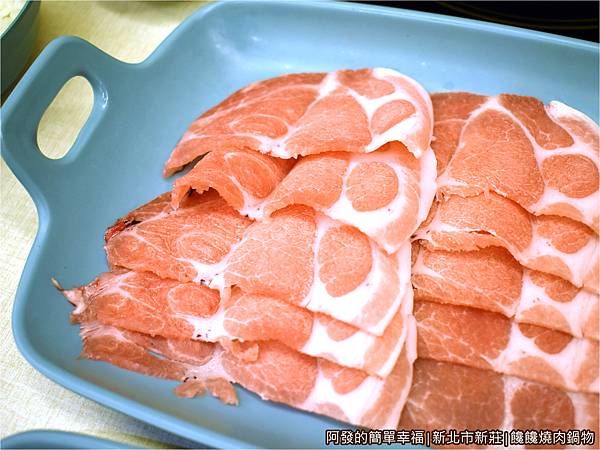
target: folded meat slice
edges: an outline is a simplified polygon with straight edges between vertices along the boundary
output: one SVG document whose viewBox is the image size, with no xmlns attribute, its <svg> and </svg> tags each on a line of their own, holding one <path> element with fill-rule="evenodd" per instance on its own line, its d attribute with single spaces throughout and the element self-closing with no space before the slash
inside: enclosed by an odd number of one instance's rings
<svg viewBox="0 0 600 450">
<path fill-rule="evenodd" d="M 435 194 L 436 162 L 431 149 L 426 150 L 421 158 L 417 159 L 400 143 L 390 143 L 375 152 L 367 154 L 327 153 L 307 157 L 301 160 L 275 189 L 265 202 L 264 213 L 268 214 L 292 204 L 300 204 L 310 206 L 336 220 L 356 227 L 376 242 L 388 253 L 393 253 L 401 247 L 426 217 Z"/>
<path fill-rule="evenodd" d="M 245 148 L 233 149 L 227 149 L 219 148 L 208 153 L 186 174 L 175 181 L 172 192 L 172 206 L 177 209 L 191 190 L 201 193 L 213 187 L 229 204 L 243 215 L 253 218 L 260 217 L 256 213 L 266 198 L 276 187 L 295 164 L 296 160 L 277 158 Z"/>
<path fill-rule="evenodd" d="M 545 273 L 524 268 L 502 247 L 488 247 L 480 250 L 459 252 L 433 251 L 416 244 L 412 249 L 416 255 L 412 270 L 412 280 L 416 299 L 473 307 L 500 313 L 520 323 L 527 323 L 565 332 L 577 337 L 586 337 L 599 340 L 599 296 L 590 292 L 577 288 L 565 280 Z"/>
<path fill-rule="evenodd" d="M 494 97 L 484 97 L 466 92 L 433 94 L 432 99 L 436 118 L 434 147 L 440 167 L 439 190 L 443 195 L 454 194 L 467 196 L 494 191 L 513 200 L 531 213 L 564 216 L 588 225 L 597 232 L 600 207 L 598 156 L 599 155 L 598 126 L 583 114 L 559 102 L 552 102 L 547 106 L 535 98 L 504 94 Z"/>
<path fill-rule="evenodd" d="M 79 323 L 96 322 L 150 335 L 178 339 L 193 339 L 211 342 L 219 342 L 225 345 L 234 340 L 241 341 L 277 340 L 305 354 L 322 357 L 338 364 L 363 370 L 368 373 L 382 377 L 388 376 L 394 366 L 407 335 L 407 320 L 412 311 L 412 291 L 408 290 L 401 306 L 382 336 L 378 337 L 324 315 L 312 312 L 281 300 L 254 294 L 246 294 L 236 289 L 228 302 L 221 302 L 217 291 L 195 283 L 184 283 L 168 279 L 163 279 L 149 272 L 131 272 L 125 271 L 118 273 L 105 273 L 86 286 L 61 291 L 75 307 L 71 321 Z"/>
<path fill-rule="evenodd" d="M 170 193 L 164 194 L 145 205 L 133 211 L 110 227 L 105 234 L 106 243 L 105 248 L 110 267 L 122 267 L 138 271 L 151 271 L 162 277 L 175 279 L 181 281 L 210 281 L 214 274 L 222 270 L 226 258 L 235 244 L 240 241 L 246 228 L 253 222 L 249 219 L 241 216 L 213 190 L 200 195 L 195 193 L 188 197 L 179 209 L 174 211 L 170 205 Z"/>
<path fill-rule="evenodd" d="M 410 285 L 410 245 L 407 241 L 395 255 L 388 255 L 356 228 L 335 221 L 305 206 L 291 206 L 275 212 L 271 217 L 255 223 L 240 215 L 212 190 L 201 194 L 193 193 L 181 209 L 146 216 L 144 221 L 137 223 L 135 210 L 107 231 L 106 251 L 110 267 L 152 272 L 161 277 L 182 281 L 203 282 L 219 290 L 226 298 L 229 288 L 238 285 L 244 292 L 259 294 L 284 300 L 315 312 L 320 312 L 374 334 L 380 337 L 398 309 Z"/>
<path fill-rule="evenodd" d="M 376 69 L 344 70 L 327 73 L 310 73 L 290 74 L 254 83 L 238 91 L 197 118 L 185 133 L 165 164 L 164 172 L 167 177 L 206 152 L 220 149 L 228 150 L 246 148 L 286 159 L 329 151 L 370 152 L 389 142 L 400 141 L 418 158 L 429 146 L 433 124 L 431 101 L 426 91 L 415 81 L 391 69 L 375 68 Z"/>
<path fill-rule="evenodd" d="M 446 430 L 471 430 L 471 438 L 476 430 L 506 430 L 512 434 L 514 430 L 563 430 L 566 434 L 571 430 L 588 430 L 594 432 L 597 440 L 599 429 L 599 398 L 597 394 L 590 394 L 567 392 L 557 388 L 515 377 L 503 375 L 490 371 L 450 363 L 428 360 L 418 358 L 414 365 L 413 383 L 397 429 Z M 584 447 L 572 440 L 571 444 L 575 449 Z M 534 448 L 544 448 L 536 444 Z"/>
<path fill-rule="evenodd" d="M 188 173 L 175 182 L 172 197 L 173 206 L 177 207 L 191 189 L 201 192 L 210 188 L 215 188 L 228 203 L 242 214 L 254 219 L 259 219 L 287 206 L 296 204 L 309 206 L 340 222 L 357 227 L 389 253 L 395 252 L 411 235 L 426 217 L 435 194 L 436 163 L 433 151 L 428 148 L 419 160 L 398 142 L 392 142 L 371 153 L 326 152 L 301 158 L 293 168 L 289 161 L 247 150 L 213 151 L 206 156 Z"/>
<path fill-rule="evenodd" d="M 342 421 L 371 428 L 393 428 L 397 423 L 411 384 L 412 374 L 412 364 L 416 356 L 415 347 L 415 329 L 414 320 L 409 327 L 409 337 L 393 370 L 387 378 L 370 376 L 360 370 L 343 367 L 329 361 L 301 354 L 275 341 L 258 342 L 259 351 L 257 359 L 249 361 L 223 349 L 220 345 L 191 341 L 152 337 L 97 323 L 83 323 L 81 329 L 83 348 L 82 357 L 109 362 L 117 366 L 144 374 L 183 381 L 174 391 L 180 396 L 191 397 L 208 391 L 226 403 L 237 404 L 237 397 L 229 382 L 237 383 L 265 399 L 287 404 L 300 409 L 329 416 Z"/>
<path fill-rule="evenodd" d="M 223 271 L 212 280 L 209 286 L 220 290 L 225 297 L 230 287 L 236 286 L 245 292 L 264 295 L 280 299 L 316 312 L 323 313 L 376 335 L 381 336 L 398 310 L 407 290 L 410 286 L 410 245 L 408 241 L 395 255 L 388 255 L 356 228 L 335 221 L 305 206 L 291 206 L 273 213 L 270 217 L 254 223 L 246 232 L 243 239 L 233 250 Z"/>
<path fill-rule="evenodd" d="M 120 218 L 105 231 L 104 237 L 105 241 L 109 241 L 114 236 L 118 234 L 122 231 L 135 224 L 146 220 L 158 217 L 163 217 L 170 213 L 172 209 L 170 205 L 170 192 L 165 192 L 152 200 L 133 210 L 123 217 Z M 186 205 L 200 205 L 199 196 L 194 196 L 195 198 L 186 201 Z"/>
<path fill-rule="evenodd" d="M 437 249 L 469 251 L 489 246 L 504 246 L 523 265 L 532 269 L 558 276 L 579 287 L 583 287 L 598 294 L 599 288 L 600 256 L 598 235 L 588 227 L 576 221 L 561 216 L 534 216 L 509 199 L 491 192 L 465 198 L 454 195 L 442 199 L 435 203 L 426 222 L 417 232 L 416 237 L 425 241 L 424 245 Z"/>
<path fill-rule="evenodd" d="M 568 334 L 528 324 L 518 324 L 497 313 L 466 307 L 428 302 L 416 301 L 414 310 L 418 331 L 418 356 L 423 358 L 466 365 L 521 377 L 571 391 L 599 393 L 599 343 L 595 340 L 574 337 Z"/>
</svg>

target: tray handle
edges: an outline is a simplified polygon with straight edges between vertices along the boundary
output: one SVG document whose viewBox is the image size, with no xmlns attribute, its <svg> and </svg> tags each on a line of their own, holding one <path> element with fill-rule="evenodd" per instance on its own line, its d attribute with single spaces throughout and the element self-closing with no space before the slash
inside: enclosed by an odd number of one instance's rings
<svg viewBox="0 0 600 450">
<path fill-rule="evenodd" d="M 60 181 L 60 172 L 79 152 L 89 134 L 107 109 L 110 100 L 111 80 L 117 79 L 113 74 L 121 63 L 82 39 L 68 36 L 55 39 L 46 47 L 28 70 L 4 104 L 1 111 L 1 141 L 2 155 L 13 172 L 26 188 L 35 200 L 37 192 L 42 198 L 46 192 L 53 190 Z M 50 103 L 69 79 L 79 75 L 85 77 L 93 88 L 94 102 L 90 116 L 80 131 L 79 135 L 69 152 L 64 158 L 53 160 L 43 155 L 37 144 L 37 129 L 42 116 Z"/>
</svg>

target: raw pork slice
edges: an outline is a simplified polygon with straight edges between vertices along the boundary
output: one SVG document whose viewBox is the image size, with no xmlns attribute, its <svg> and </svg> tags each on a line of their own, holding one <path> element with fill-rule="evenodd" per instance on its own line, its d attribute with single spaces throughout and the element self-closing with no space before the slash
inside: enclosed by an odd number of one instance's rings
<svg viewBox="0 0 600 450">
<path fill-rule="evenodd" d="M 559 276 L 578 287 L 583 287 L 598 294 L 599 289 L 599 264 L 600 256 L 598 235 L 588 227 L 576 221 L 560 216 L 535 216 L 527 212 L 516 203 L 500 195 L 491 192 L 465 198 L 454 195 L 446 197 L 435 203 L 426 222 L 416 234 L 417 238 L 425 240 L 425 245 L 438 249 L 467 251 L 490 246 L 504 246 L 523 265 L 532 269 Z"/>
<path fill-rule="evenodd" d="M 259 348 L 257 360 L 249 361 L 233 353 L 225 351 L 217 343 L 210 350 L 205 343 L 196 341 L 172 340 L 135 333 L 96 323 L 82 324 L 82 335 L 84 343 L 82 357 L 109 362 L 120 367 L 153 376 L 183 381 L 176 389 L 178 396 L 191 397 L 208 391 L 227 403 L 237 404 L 237 397 L 229 382 L 237 383 L 267 400 L 284 403 L 300 409 L 325 415 L 357 425 L 372 428 L 392 428 L 396 426 L 411 384 L 413 362 L 416 357 L 414 318 L 408 328 L 409 336 L 394 369 L 387 378 L 369 376 L 360 370 L 343 367 L 323 359 L 303 355 L 275 341 L 257 342 Z"/>
<path fill-rule="evenodd" d="M 547 106 L 535 98 L 504 94 L 494 97 L 484 97 L 466 92 L 432 94 L 436 122 L 433 147 L 436 152 L 440 173 L 438 180 L 440 192 L 445 195 L 452 194 L 467 196 L 494 191 L 513 200 L 532 213 L 564 216 L 586 224 L 597 232 L 600 207 L 598 156 L 599 155 L 598 126 L 583 114 L 559 102 L 552 102 Z"/>
<path fill-rule="evenodd" d="M 396 252 L 426 217 L 435 194 L 436 162 L 432 149 L 427 149 L 420 159 L 415 158 L 401 143 L 394 142 L 385 145 L 376 151 L 368 154 L 341 152 L 328 152 L 301 158 L 288 175 L 283 178 L 291 166 L 287 161 L 247 150 L 215 151 L 208 154 L 187 174 L 177 180 L 173 190 L 173 206 L 177 207 L 191 189 L 201 192 L 211 187 L 217 190 L 228 203 L 243 214 L 255 219 L 259 219 L 289 205 L 298 204 L 310 206 L 336 220 L 357 227 L 389 253 Z"/>
<path fill-rule="evenodd" d="M 170 193 L 165 193 L 147 204 L 133 211 L 110 227 L 105 234 L 106 243 L 105 247 L 110 267 L 123 267 L 138 271 L 151 271 L 164 278 L 171 278 L 181 281 L 210 281 L 214 275 L 223 269 L 224 262 L 232 247 L 241 240 L 244 232 L 252 221 L 240 215 L 212 190 L 201 195 L 195 193 L 185 200 L 180 209 L 173 211 L 170 205 Z"/>
<path fill-rule="evenodd" d="M 230 340 L 250 341 L 267 340 L 277 340 L 305 354 L 322 357 L 344 366 L 361 369 L 371 374 L 383 377 L 388 376 L 395 364 L 406 337 L 406 321 L 412 310 L 412 291 L 408 289 L 402 305 L 381 337 L 377 337 L 324 315 L 314 313 L 281 300 L 254 294 L 247 294 L 236 290 L 228 302 L 220 302 L 218 291 L 193 283 L 184 283 L 168 279 L 163 279 L 149 272 L 104 273 L 91 283 L 81 287 L 62 291 L 66 298 L 76 306 L 72 316 L 73 322 L 98 322 L 128 330 L 166 338 L 191 339 L 227 344 Z"/>
<path fill-rule="evenodd" d="M 381 336 L 398 309 L 410 285 L 410 245 L 407 241 L 395 255 L 388 255 L 356 228 L 341 224 L 305 206 L 292 206 L 276 212 L 271 217 L 255 223 L 240 215 L 211 190 L 200 195 L 195 192 L 181 209 L 146 216 L 144 221 L 137 223 L 135 211 L 107 231 L 106 250 L 110 267 L 152 272 L 161 277 L 185 282 L 189 281 L 202 282 L 220 290 L 225 298 L 230 287 L 239 286 L 243 291 L 281 299 L 330 316 L 376 335 Z M 158 210 L 152 204 L 141 209 Z"/>
<path fill-rule="evenodd" d="M 376 335 L 381 336 L 398 309 L 410 284 L 410 245 L 408 241 L 395 255 L 388 255 L 356 228 L 341 224 L 305 206 L 292 206 L 281 210 L 249 227 L 241 243 L 236 246 L 229 257 L 225 270 L 214 278 L 209 286 L 219 289 L 225 297 L 230 287 L 237 286 L 244 292 L 260 294 L 280 299 L 316 312 L 323 313 Z"/>
<path fill-rule="evenodd" d="M 157 217 L 163 217 L 171 212 L 170 199 L 170 192 L 165 192 L 147 203 L 131 211 L 124 217 L 120 218 L 105 231 L 104 238 L 108 242 L 111 238 L 127 228 L 140 222 Z M 194 196 L 194 199 L 190 199 L 185 205 L 197 206 L 201 203 L 199 196 Z M 209 202 L 216 199 L 214 197 L 205 199 Z"/>
<path fill-rule="evenodd" d="M 268 214 L 292 204 L 300 204 L 310 206 L 336 220 L 356 227 L 376 242 L 388 253 L 394 253 L 406 242 L 422 221 L 426 218 L 435 194 L 436 186 L 435 158 L 431 149 L 426 150 L 420 159 L 416 159 L 401 143 L 390 143 L 375 152 L 367 154 L 327 153 L 307 157 L 301 160 L 275 189 L 265 202 L 264 212 Z"/>
<path fill-rule="evenodd" d="M 568 282 L 555 276 L 524 268 L 512 257 L 508 251 L 500 247 L 490 247 L 474 251 L 452 252 L 430 250 L 414 244 L 413 249 L 416 256 L 412 271 L 412 280 L 416 299 L 420 299 L 473 307 L 500 313 L 521 323 L 527 323 L 565 332 L 577 337 L 587 337 L 599 340 L 599 296 L 590 292 L 577 288 Z"/>
<path fill-rule="evenodd" d="M 172 192 L 172 206 L 177 209 L 191 190 L 201 193 L 211 188 L 215 189 L 229 204 L 243 215 L 253 218 L 259 217 L 255 213 L 265 199 L 282 180 L 296 162 L 294 159 L 281 159 L 251 150 L 242 149 L 219 149 L 211 151 L 206 155 L 186 174 L 175 181 Z"/>
<path fill-rule="evenodd" d="M 572 448 L 583 448 L 578 442 L 573 441 L 573 430 L 589 430 L 595 433 L 596 441 L 593 448 L 597 447 L 599 427 L 599 395 L 567 392 L 550 386 L 492 372 L 450 363 L 419 359 L 414 364 L 413 383 L 397 429 L 446 430 L 458 430 L 458 435 L 463 430 L 471 430 L 471 439 L 475 430 L 506 430 L 516 438 L 514 430 L 563 430 L 565 442 L 570 439 Z M 536 444 L 530 448 L 546 448 Z M 553 448 L 562 446 L 558 443 Z"/>
<path fill-rule="evenodd" d="M 306 73 L 286 75 L 254 83 L 238 91 L 194 121 L 175 148 L 165 166 L 164 172 L 167 177 L 206 152 L 221 149 L 228 150 L 246 148 L 284 159 L 329 151 L 370 152 L 389 142 L 397 141 L 403 143 L 417 158 L 429 147 L 433 124 L 431 101 L 425 90 L 415 81 L 391 69 L 377 68 L 375 69 L 348 70 L 326 73 Z"/>
<path fill-rule="evenodd" d="M 528 324 L 518 324 L 499 314 L 473 308 L 418 301 L 415 305 L 414 313 L 418 326 L 418 355 L 423 358 L 461 364 L 486 369 L 535 381 L 572 391 L 599 393 L 599 344 L 596 340 L 577 338 L 564 333 Z"/>
</svg>

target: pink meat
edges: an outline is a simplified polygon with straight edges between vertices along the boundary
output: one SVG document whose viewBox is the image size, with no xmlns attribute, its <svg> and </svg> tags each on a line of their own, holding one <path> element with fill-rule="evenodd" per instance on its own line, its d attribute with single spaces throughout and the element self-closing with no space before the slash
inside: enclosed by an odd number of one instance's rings
<svg viewBox="0 0 600 450">
<path fill-rule="evenodd" d="M 504 246 L 523 266 L 563 278 L 578 287 L 583 287 L 597 294 L 599 290 L 599 263 L 600 259 L 598 235 L 586 225 L 566 217 L 545 215 L 539 216 L 532 215 L 515 202 L 500 195 L 491 192 L 463 198 L 457 195 L 448 196 L 435 203 L 428 219 L 417 233 L 417 238 L 422 239 L 425 245 L 435 249 L 454 251 L 469 251 L 490 246 Z"/>
<path fill-rule="evenodd" d="M 576 392 L 598 393 L 600 389 L 599 372 L 599 343 L 595 340 L 574 337 L 564 333 L 532 325 L 515 322 L 499 314 L 483 310 L 460 306 L 418 301 L 415 305 L 414 313 L 418 326 L 418 357 L 439 361 L 455 363 L 511 375 Z"/>
<path fill-rule="evenodd" d="M 165 165 L 164 173 L 168 176 L 207 152 L 217 150 L 251 149 L 285 159 L 330 151 L 371 152 L 389 142 L 399 141 L 418 157 L 429 147 L 433 125 L 431 103 L 428 95 L 419 84 L 392 69 L 343 70 L 327 73 L 307 73 L 286 75 L 254 83 L 238 91 L 196 119 L 181 139 Z"/>
<path fill-rule="evenodd" d="M 228 203 L 242 214 L 254 219 L 261 219 L 289 205 L 303 205 L 312 207 L 331 218 L 358 228 L 388 253 L 393 253 L 401 247 L 426 217 L 435 193 L 435 157 L 431 149 L 426 150 L 421 158 L 417 159 L 400 143 L 394 142 L 385 145 L 376 151 L 366 154 L 342 152 L 326 152 L 302 158 L 292 167 L 288 160 L 280 159 L 249 150 L 218 150 L 210 152 L 188 173 L 175 182 L 172 197 L 172 206 L 177 207 L 190 191 L 202 192 L 210 188 L 215 188 Z"/>
<path fill-rule="evenodd" d="M 229 289 L 238 286 L 242 291 L 275 298 L 322 313 L 380 337 L 398 310 L 407 293 L 410 280 L 410 246 L 407 241 L 397 253 L 388 255 L 356 228 L 332 220 L 308 207 L 293 206 L 277 211 L 270 217 L 253 223 L 236 212 L 212 191 L 201 194 L 194 193 L 180 209 L 160 212 L 140 222 L 133 220 L 139 214 L 135 211 L 107 231 L 108 240 L 106 250 L 110 267 L 151 272 L 161 277 L 181 281 L 203 282 L 221 291 L 222 297 L 227 297 Z M 156 200 L 141 208 L 155 210 Z"/>
<path fill-rule="evenodd" d="M 409 286 L 410 272 L 410 246 L 407 242 L 398 253 L 393 255 L 386 254 L 356 228 L 338 223 L 305 206 L 292 206 L 278 211 L 271 216 L 250 226 L 240 244 L 235 247 L 227 261 L 224 271 L 212 280 L 210 286 L 218 289 L 226 296 L 229 288 L 236 286 L 245 292 L 274 297 L 319 313 L 323 313 L 380 337 L 398 310 Z"/>
<path fill-rule="evenodd" d="M 211 188 L 216 190 L 227 203 L 243 215 L 257 219 L 255 212 L 291 169 L 297 160 L 291 159 L 282 159 L 244 148 L 237 149 L 217 149 L 209 152 L 186 174 L 176 180 L 173 187 L 171 203 L 174 208 L 178 208 L 191 191 L 201 193 Z"/>
<path fill-rule="evenodd" d="M 178 210 L 171 210 L 169 193 L 162 195 L 119 220 L 105 232 L 106 244 L 105 249 L 110 267 L 122 267 L 138 271 L 151 271 L 162 277 L 183 281 L 210 281 L 216 272 L 220 271 L 224 261 L 235 244 L 240 241 L 246 228 L 251 224 L 251 220 L 240 215 L 213 191 L 200 194 L 192 194 Z"/>
<path fill-rule="evenodd" d="M 259 349 L 257 358 L 250 361 L 230 352 L 223 351 L 221 345 L 185 340 L 177 340 L 154 337 L 92 322 L 81 325 L 84 347 L 82 358 L 105 361 L 120 367 L 144 374 L 183 381 L 176 389 L 177 394 L 184 397 L 192 397 L 208 391 L 226 403 L 237 404 L 237 397 L 231 383 L 237 383 L 265 399 L 287 404 L 303 410 L 314 412 L 357 425 L 374 428 L 390 428 L 396 425 L 409 390 L 412 376 L 412 364 L 415 358 L 414 347 L 414 323 L 409 345 L 403 350 L 393 371 L 386 379 L 369 376 L 364 372 L 340 366 L 325 360 L 304 355 L 274 341 L 257 342 Z"/>
<path fill-rule="evenodd" d="M 599 338 L 599 296 L 577 287 L 558 277 L 524 268 L 502 247 L 488 247 L 480 250 L 451 252 L 442 250 L 430 250 L 415 244 L 417 253 L 412 271 L 412 279 L 416 299 L 473 307 L 500 313 L 520 323 L 526 323 L 560 331 L 579 337 Z"/>
<path fill-rule="evenodd" d="M 357 368 L 377 376 L 386 377 L 391 372 L 406 339 L 406 322 L 412 309 L 411 297 L 407 299 L 381 337 L 377 337 L 324 315 L 311 312 L 284 301 L 265 296 L 243 293 L 237 289 L 227 302 L 221 302 L 217 291 L 201 285 L 161 278 L 149 272 L 132 272 L 124 271 L 120 273 L 105 273 L 89 284 L 81 287 L 61 291 L 66 298 L 77 307 L 72 314 L 72 321 L 78 323 L 98 322 L 126 330 L 172 339 L 192 339 L 234 345 L 233 351 L 240 350 L 234 342 L 275 340 L 285 344 L 303 353 L 324 358 L 345 366 Z"/>
<path fill-rule="evenodd" d="M 585 224 L 597 232 L 600 204 L 598 157 L 599 153 L 598 126 L 583 114 L 559 102 L 552 102 L 547 106 L 533 97 L 504 94 L 494 97 L 485 97 L 465 92 L 432 94 L 436 122 L 432 146 L 438 157 L 439 177 L 438 182 L 440 192 L 445 195 L 453 194 L 468 196 L 492 191 L 509 198 L 531 213 L 563 216 Z"/>
<path fill-rule="evenodd" d="M 415 362 L 412 388 L 398 426 L 399 430 L 413 429 L 426 430 L 457 430 L 458 434 L 464 430 L 470 430 L 473 441 L 466 447 L 474 447 L 474 430 L 505 430 L 512 434 L 516 430 L 562 430 L 566 433 L 570 430 L 589 430 L 595 433 L 597 439 L 599 428 L 599 398 L 597 394 L 587 394 L 568 392 L 550 386 L 463 365 L 422 359 Z M 562 448 L 566 445 L 532 445 L 525 448 Z M 570 448 L 593 448 L 597 446 L 597 441 L 590 447 L 578 445 L 571 439 Z"/>
</svg>

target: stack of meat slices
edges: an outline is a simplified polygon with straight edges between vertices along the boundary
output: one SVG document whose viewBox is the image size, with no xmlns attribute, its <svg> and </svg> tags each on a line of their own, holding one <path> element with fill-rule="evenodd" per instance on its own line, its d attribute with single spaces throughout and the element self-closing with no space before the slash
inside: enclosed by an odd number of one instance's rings
<svg viewBox="0 0 600 450">
<path fill-rule="evenodd" d="M 412 282 L 415 290 L 415 314 L 418 324 L 418 353 L 413 386 L 399 427 L 430 429 L 592 429 L 598 434 L 599 351 L 598 242 L 599 186 L 597 125 L 582 114 L 556 101 L 546 106 L 534 98 L 511 95 L 488 97 L 465 93 L 433 94 L 435 122 L 433 147 L 438 161 L 438 196 L 425 223 L 419 228 L 414 246 Z"/>
<path fill-rule="evenodd" d="M 76 307 L 71 318 L 81 326 L 85 357 L 109 362 L 142 373 L 184 381 L 177 389 L 179 395 L 192 396 L 207 390 L 230 404 L 237 401 L 231 382 L 238 383 L 262 397 L 366 427 L 395 428 L 412 382 L 412 368 L 416 355 L 416 330 L 410 281 L 411 259 L 410 237 L 426 217 L 435 194 L 436 160 L 430 146 L 433 124 L 431 99 L 416 82 L 389 69 L 287 75 L 253 84 L 237 92 L 196 120 L 185 134 L 164 166 L 168 176 L 203 156 L 190 171 L 175 182 L 173 190 L 136 209 L 110 227 L 104 236 L 110 270 L 88 285 L 62 292 Z"/>
</svg>

